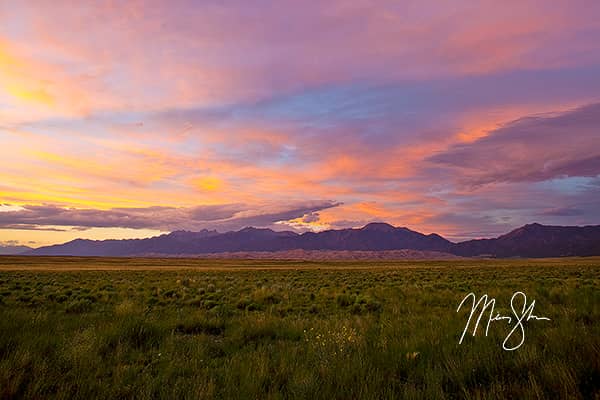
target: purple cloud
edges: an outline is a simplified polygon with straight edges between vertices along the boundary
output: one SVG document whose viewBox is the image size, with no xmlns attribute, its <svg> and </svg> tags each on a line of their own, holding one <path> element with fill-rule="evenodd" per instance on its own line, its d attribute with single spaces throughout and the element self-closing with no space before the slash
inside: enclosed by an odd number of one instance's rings
<svg viewBox="0 0 600 400">
<path fill-rule="evenodd" d="M 477 185 L 504 182 L 535 182 L 564 177 L 594 177 L 600 174 L 600 147 L 597 142 L 600 132 L 600 102 L 560 113 L 529 116 L 509 123 L 489 133 L 489 135 L 471 143 L 455 145 L 446 151 L 427 158 L 430 162 L 455 169 L 461 181 L 469 185 Z"/>
<path fill-rule="evenodd" d="M 27 205 L 16 211 L 0 212 L 0 229 L 54 230 L 59 231 L 67 230 L 56 227 L 75 227 L 70 229 L 80 230 L 95 227 L 104 227 L 163 230 L 170 231 L 182 229 L 193 230 L 207 229 L 234 230 L 248 226 L 281 228 L 276 222 L 303 217 L 328 208 L 337 207 L 339 203 L 329 201 L 317 200 L 291 203 L 287 205 L 276 205 L 272 204 L 255 207 L 240 204 L 209 205 L 184 208 L 168 207 L 124 208 L 115 208 L 107 210 L 66 208 L 53 205 Z"/>
</svg>

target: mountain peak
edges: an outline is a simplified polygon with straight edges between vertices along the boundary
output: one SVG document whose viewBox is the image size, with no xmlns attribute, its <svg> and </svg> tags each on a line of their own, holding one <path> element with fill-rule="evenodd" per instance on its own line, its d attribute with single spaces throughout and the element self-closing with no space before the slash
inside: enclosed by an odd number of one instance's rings
<svg viewBox="0 0 600 400">
<path fill-rule="evenodd" d="M 547 227 L 538 223 L 530 223 L 532 224 L 527 224 L 513 230 L 504 235 L 500 236 L 502 238 L 507 238 L 516 237 L 529 234 L 540 231 L 542 229 Z"/>
<path fill-rule="evenodd" d="M 170 233 L 170 235 L 174 236 L 178 236 L 185 235 L 192 233 L 191 231 L 185 230 L 175 230 Z"/>
<path fill-rule="evenodd" d="M 257 228 L 252 226 L 248 226 L 238 231 L 239 232 L 263 232 L 272 231 L 271 229 L 267 228 Z"/>
<path fill-rule="evenodd" d="M 177 230 L 165 235 L 172 238 L 184 240 L 188 240 L 201 238 L 220 234 L 215 230 L 211 230 L 203 229 L 197 232 L 193 231 L 183 230 Z"/>
<path fill-rule="evenodd" d="M 387 223 L 379 222 L 373 222 L 364 226 L 361 230 L 366 231 L 390 232 L 393 232 L 396 228 L 393 226 Z"/>
<path fill-rule="evenodd" d="M 533 223 L 527 224 L 522 227 L 525 228 L 536 228 L 543 227 L 545 226 L 539 223 L 535 222 Z"/>
</svg>

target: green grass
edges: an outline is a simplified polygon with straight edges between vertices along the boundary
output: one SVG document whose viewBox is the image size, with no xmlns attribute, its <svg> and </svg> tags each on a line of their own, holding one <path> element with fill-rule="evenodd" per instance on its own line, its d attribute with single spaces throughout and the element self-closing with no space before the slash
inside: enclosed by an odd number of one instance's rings
<svg viewBox="0 0 600 400">
<path fill-rule="evenodd" d="M 415 261 L 407 262 L 305 262 L 224 260 L 35 258 L 1 257 L 0 262 L 0 398 L 173 398 L 268 399 L 290 398 L 331 399 L 455 398 L 482 399 L 573 398 L 600 399 L 600 259 Z M 497 310 L 508 314 L 510 296 L 519 289 L 536 301 L 536 314 L 552 320 L 526 323 L 525 345 L 513 352 L 502 351 L 501 344 L 510 328 L 499 321 L 491 326 L 488 338 L 481 333 L 458 344 L 468 314 L 455 310 L 466 293 L 487 294 L 497 299 Z"/>
</svg>

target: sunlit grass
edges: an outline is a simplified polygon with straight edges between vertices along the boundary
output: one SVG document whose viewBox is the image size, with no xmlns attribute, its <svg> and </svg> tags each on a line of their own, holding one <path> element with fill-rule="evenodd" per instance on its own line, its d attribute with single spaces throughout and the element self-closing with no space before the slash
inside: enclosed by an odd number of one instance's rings
<svg viewBox="0 0 600 400">
<path fill-rule="evenodd" d="M 0 271 L 0 398 L 246 398 L 250 399 L 303 398 L 326 399 L 437 398 L 594 398 L 600 395 L 600 262 L 596 259 L 425 262 L 319 263 L 208 260 L 40 259 L 0 258 L 0 267 L 26 265 L 29 270 Z M 520 290 L 536 301 L 536 312 L 552 319 L 549 323 L 527 323 L 525 344 L 517 351 L 507 352 L 500 346 L 509 329 L 497 324 L 491 327 L 489 336 L 466 337 L 462 346 L 457 343 L 465 323 L 465 313 L 456 313 L 457 304 L 470 291 L 498 298 L 498 309 L 506 311 L 513 291 Z"/>
</svg>

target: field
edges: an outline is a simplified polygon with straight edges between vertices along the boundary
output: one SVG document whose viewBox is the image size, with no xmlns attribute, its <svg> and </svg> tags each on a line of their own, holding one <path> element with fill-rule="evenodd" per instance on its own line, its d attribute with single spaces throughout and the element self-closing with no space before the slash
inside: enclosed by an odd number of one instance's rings
<svg viewBox="0 0 600 400">
<path fill-rule="evenodd" d="M 2 257 L 0 261 L 0 398 L 162 398 L 277 399 L 494 398 L 523 399 L 532 398 L 600 399 L 600 258 L 530 260 L 491 260 L 330 262 L 158 259 L 48 258 Z M 468 292 L 497 298 L 496 312 L 511 316 L 510 299 L 515 291 L 525 292 L 530 302 L 535 299 L 535 314 L 552 320 L 526 322 L 524 344 L 515 351 L 504 351 L 501 344 L 511 328 L 505 321 L 494 321 L 486 338 L 484 326 L 458 344 L 470 310 L 455 311 Z"/>
</svg>

